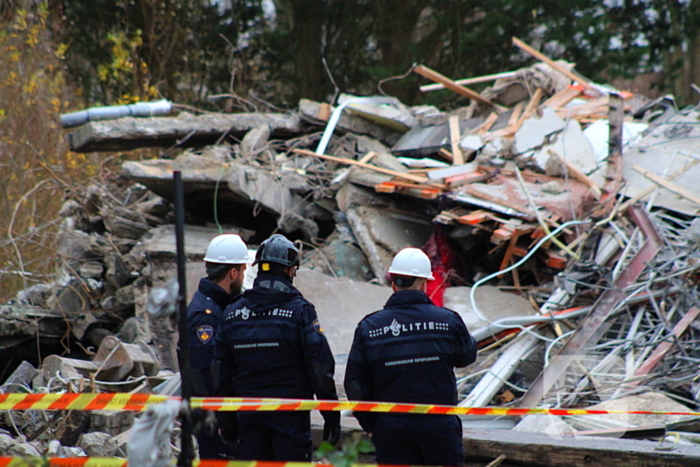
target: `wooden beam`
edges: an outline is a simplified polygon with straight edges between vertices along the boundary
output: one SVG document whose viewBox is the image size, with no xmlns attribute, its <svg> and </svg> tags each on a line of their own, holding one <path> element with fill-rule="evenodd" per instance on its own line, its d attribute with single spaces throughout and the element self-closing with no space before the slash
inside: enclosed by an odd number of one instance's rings
<svg viewBox="0 0 700 467">
<path fill-rule="evenodd" d="M 581 90 L 574 86 L 569 86 L 561 91 L 555 94 L 545 101 L 542 105 L 555 109 L 562 107 L 566 105 L 576 98 L 581 95 Z"/>
<path fill-rule="evenodd" d="M 509 72 L 505 72 L 478 77 L 472 78 L 463 79 L 454 81 L 455 84 L 462 85 L 478 84 L 480 83 L 494 81 L 498 79 L 512 77 L 516 75 L 518 71 L 511 71 Z M 437 91 L 438 90 L 446 89 L 443 84 L 438 83 L 436 84 L 424 85 L 419 87 L 420 91 L 423 92 Z"/>
<path fill-rule="evenodd" d="M 489 460 L 501 455 L 506 455 L 509 464 L 535 467 L 602 466 L 629 467 L 650 467 L 654 466 L 673 467 L 683 467 L 700 463 L 700 450 L 697 446 L 676 444 L 653 441 L 596 437 L 592 439 L 578 436 L 565 436 L 560 439 L 543 433 L 521 432 L 506 430 L 467 429 L 462 443 L 468 460 Z"/>
<path fill-rule="evenodd" d="M 633 165 L 632 169 L 658 185 L 677 195 L 690 201 L 697 205 L 700 205 L 700 197 L 695 196 L 694 194 L 673 183 L 668 179 L 648 171 L 637 165 Z"/>
<path fill-rule="evenodd" d="M 350 175 L 352 168 L 345 168 L 337 173 L 337 175 L 333 178 L 331 182 L 331 186 L 338 186 L 344 182 Z M 363 163 L 368 163 L 378 154 L 372 150 L 366 154 L 366 155 L 362 157 L 359 161 Z"/>
<path fill-rule="evenodd" d="M 484 141 L 490 141 L 499 138 L 513 136 L 527 119 L 530 118 L 537 108 L 544 93 L 541 88 L 537 88 L 533 94 L 525 109 L 514 124 L 509 124 L 509 126 L 496 130 L 483 136 Z"/>
<path fill-rule="evenodd" d="M 543 433 L 520 432 L 511 430 L 485 429 L 470 428 L 466 427 L 462 442 L 467 462 L 471 464 L 477 462 L 481 465 L 505 457 L 508 465 L 518 465 L 528 467 L 559 467 L 582 466 L 598 467 L 613 465 L 617 467 L 684 467 L 700 464 L 700 449 L 695 445 L 676 444 L 654 441 L 627 439 L 588 438 L 584 436 L 564 436 L 560 438 Z M 369 443 L 370 439 L 353 417 L 343 418 L 343 430 L 340 443 L 358 437 Z M 315 445 L 322 443 L 323 429 L 320 421 L 313 419 L 311 428 L 312 436 Z"/>
<path fill-rule="evenodd" d="M 543 96 L 544 92 L 541 88 L 537 88 L 534 93 L 525 109 L 523 113 L 518 120 L 517 126 L 519 126 L 534 113 L 541 100 Z"/>
<path fill-rule="evenodd" d="M 352 165 L 360 167 L 411 181 L 421 184 L 445 190 L 447 186 L 440 184 L 430 183 L 426 178 L 411 174 L 398 172 L 396 171 L 375 166 L 351 159 L 340 158 L 332 156 L 321 154 L 306 150 L 300 149 L 293 149 L 293 152 L 300 154 L 319 158 L 343 164 Z"/>
<path fill-rule="evenodd" d="M 577 167 L 567 160 L 555 150 L 549 148 L 548 153 L 551 155 L 555 156 L 564 166 L 573 177 L 581 182 L 589 188 L 593 194 L 597 201 L 601 199 L 602 193 L 600 188 L 586 175 Z"/>
<path fill-rule="evenodd" d="M 651 185 L 638 193 L 638 194 L 621 204 L 616 208 L 616 212 L 622 212 L 632 205 L 649 195 L 658 187 L 654 185 Z M 667 179 L 672 180 L 683 174 L 691 168 L 700 163 L 700 159 L 691 159 L 680 169 L 669 175 Z"/>
<path fill-rule="evenodd" d="M 494 125 L 498 118 L 498 114 L 494 112 L 491 112 L 485 122 L 480 125 L 471 132 L 473 134 L 483 135 L 487 133 L 493 125 Z M 514 113 L 523 107 L 521 105 L 519 102 L 514 109 Z"/>
<path fill-rule="evenodd" d="M 510 201 L 501 199 L 482 192 L 471 186 L 467 185 L 464 189 L 466 193 L 474 197 L 514 210 L 524 215 L 529 216 L 528 220 L 532 220 L 536 219 L 536 214 L 529 209 L 515 203 L 511 203 Z"/>
<path fill-rule="evenodd" d="M 566 68 L 559 65 L 551 59 L 515 37 L 512 37 L 513 44 L 539 60 L 547 64 L 554 70 L 571 79 L 572 81 L 580 83 L 587 91 L 596 95 L 600 95 L 600 92 L 592 86 L 588 80 L 575 74 Z"/>
<path fill-rule="evenodd" d="M 514 125 L 519 119 L 520 116 L 523 110 L 523 106 L 522 102 L 519 102 L 513 109 L 510 117 L 508 122 L 508 126 Z"/>
<path fill-rule="evenodd" d="M 415 72 L 435 82 L 443 84 L 448 89 L 461 95 L 486 105 L 493 106 L 501 111 L 505 110 L 505 108 L 496 104 L 472 90 L 457 84 L 452 80 L 429 68 L 422 65 L 418 65 L 412 70 Z"/>
<path fill-rule="evenodd" d="M 448 121 L 450 134 L 451 147 L 453 158 L 453 165 L 461 165 L 465 164 L 464 156 L 459 146 L 460 139 L 461 139 L 459 123 L 459 117 L 455 115 L 450 116 Z"/>
</svg>

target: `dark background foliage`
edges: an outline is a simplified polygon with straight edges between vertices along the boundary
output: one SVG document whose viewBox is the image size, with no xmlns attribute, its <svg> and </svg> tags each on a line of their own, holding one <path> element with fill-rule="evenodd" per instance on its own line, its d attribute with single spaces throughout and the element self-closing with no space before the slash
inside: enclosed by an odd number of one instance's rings
<svg viewBox="0 0 700 467">
<path fill-rule="evenodd" d="M 517 36 L 552 57 L 574 62 L 579 72 L 599 82 L 648 76 L 644 83 L 650 92 L 673 93 L 682 101 L 693 100 L 690 82 L 700 82 L 699 0 L 543 0 L 266 0 L 51 0 L 49 7 L 54 17 L 56 39 L 68 44 L 67 63 L 87 102 L 111 104 L 124 95 L 144 97 L 152 85 L 160 95 L 178 101 L 210 105 L 209 96 L 224 93 L 246 96 L 250 92 L 271 102 L 293 106 L 299 97 L 321 100 L 334 96 L 332 77 L 342 93 L 375 94 L 380 80 L 405 73 L 413 63 L 423 63 L 454 79 L 512 70 L 534 61 L 511 45 L 511 36 Z M 118 81 L 100 78 L 99 67 L 113 64 L 112 37 L 120 34 L 130 42 L 132 72 Z M 417 88 L 420 77 L 410 76 L 402 80 L 388 82 L 382 89 L 410 104 L 445 100 L 445 94 L 421 95 Z"/>
</svg>

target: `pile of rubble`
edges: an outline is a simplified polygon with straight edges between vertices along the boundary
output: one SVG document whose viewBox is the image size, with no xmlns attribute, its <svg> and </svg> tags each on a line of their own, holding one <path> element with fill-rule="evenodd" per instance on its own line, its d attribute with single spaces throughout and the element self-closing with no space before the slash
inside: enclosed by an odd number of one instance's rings
<svg viewBox="0 0 700 467">
<path fill-rule="evenodd" d="M 299 286 L 317 306 L 338 361 L 339 382 L 356 321 L 381 306 L 390 293 L 384 278 L 393 254 L 407 246 L 422 247 L 430 255 L 437 279 L 429 290 L 434 301 L 459 311 L 481 347 L 477 363 L 457 376 L 463 406 L 613 407 L 620 410 L 663 405 L 671 413 L 698 409 L 700 388 L 695 378 L 700 360 L 698 280 L 700 231 L 699 148 L 700 110 L 678 110 L 670 98 L 653 100 L 592 83 L 575 73 L 569 63 L 552 61 L 516 40 L 516 45 L 542 62 L 532 67 L 483 78 L 453 81 L 421 65 L 413 70 L 437 83 L 421 87 L 426 93 L 445 88 L 470 99 L 471 105 L 447 113 L 428 106 L 408 107 L 391 97 L 340 96 L 337 107 L 302 99 L 297 110 L 283 113 L 211 114 L 92 121 L 69 131 L 73 151 L 120 151 L 143 147 L 166 147 L 161 159 L 123 162 L 122 173 L 88 189 L 82 199 L 69 199 L 62 208 L 61 275 L 55 282 L 27 288 L 1 310 L 0 343 L 12 368 L 24 359 L 40 364 L 38 370 L 25 361 L 22 379 L 14 373 L 2 388 L 4 392 L 105 391 L 152 392 L 176 370 L 175 325 L 150 318 L 146 310 L 148 292 L 176 275 L 172 204 L 174 170 L 181 171 L 185 190 L 188 291 L 203 274 L 201 259 L 209 240 L 220 232 L 238 233 L 252 246 L 278 231 L 297 241 L 304 251 Z M 700 426 L 678 415 L 645 419 L 612 416 L 528 417 L 517 424 L 515 418 L 465 418 L 465 424 L 569 436 L 635 432 L 641 438 L 662 439 L 667 428 L 694 433 Z M 119 414 L 99 428 L 94 415 L 43 415 L 32 412 L 7 416 L 15 434 L 34 440 L 56 429 L 55 419 L 63 417 L 64 425 L 117 435 L 131 424 Z M 479 94 L 464 85 L 491 79 L 496 83 Z M 696 443 L 697 435 L 679 433 L 678 442 Z"/>
</svg>

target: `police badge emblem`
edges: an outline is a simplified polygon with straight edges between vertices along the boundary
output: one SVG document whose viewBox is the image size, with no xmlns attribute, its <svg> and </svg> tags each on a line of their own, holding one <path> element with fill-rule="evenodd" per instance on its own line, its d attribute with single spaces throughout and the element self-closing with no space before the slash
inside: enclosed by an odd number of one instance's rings
<svg viewBox="0 0 700 467">
<path fill-rule="evenodd" d="M 204 325 L 202 326 L 198 326 L 196 330 L 198 339 L 204 344 L 207 344 L 211 339 L 213 335 L 213 326 Z"/>
</svg>

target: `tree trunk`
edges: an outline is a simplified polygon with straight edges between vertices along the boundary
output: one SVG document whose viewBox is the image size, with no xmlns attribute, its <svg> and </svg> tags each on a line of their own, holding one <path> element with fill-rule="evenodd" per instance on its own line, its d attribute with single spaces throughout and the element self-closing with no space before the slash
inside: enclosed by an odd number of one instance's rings
<svg viewBox="0 0 700 467">
<path fill-rule="evenodd" d="M 294 0 L 291 2 L 293 19 L 292 38 L 294 46 L 289 52 L 294 54 L 296 83 L 299 96 L 315 100 L 323 100 L 330 87 L 322 62 L 322 33 L 324 22 L 324 0 Z"/>
<path fill-rule="evenodd" d="M 375 0 L 374 4 L 377 18 L 376 37 L 378 47 L 381 52 L 381 65 L 383 69 L 394 75 L 400 75 L 407 71 L 415 59 L 414 54 L 415 46 L 413 40 L 413 35 L 421 13 L 428 2 L 424 0 L 409 2 L 402 0 Z M 385 91 L 409 103 L 417 92 L 417 87 L 394 86 L 387 84 Z"/>
</svg>

